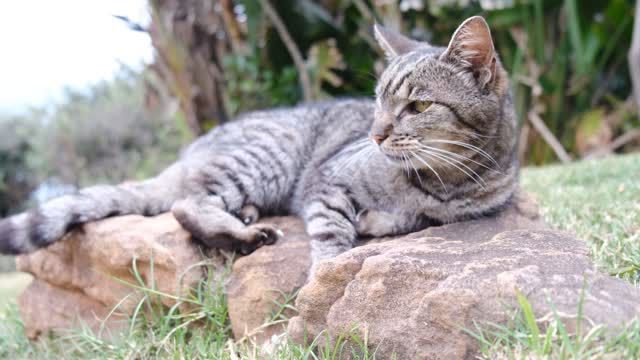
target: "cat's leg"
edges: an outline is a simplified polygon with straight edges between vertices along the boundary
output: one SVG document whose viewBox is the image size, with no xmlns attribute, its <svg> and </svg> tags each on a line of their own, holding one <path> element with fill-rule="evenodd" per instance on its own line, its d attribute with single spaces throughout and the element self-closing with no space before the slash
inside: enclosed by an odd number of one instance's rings
<svg viewBox="0 0 640 360">
<path fill-rule="evenodd" d="M 352 248 L 356 238 L 356 232 L 354 226 L 356 211 L 353 203 L 341 188 L 325 188 L 309 195 L 303 210 L 303 216 L 307 233 L 311 239 L 311 257 L 312 263 L 310 277 L 314 275 L 318 263 L 323 260 L 332 258 Z"/>
<path fill-rule="evenodd" d="M 194 195 L 175 203 L 172 208 L 172 212 L 180 224 L 196 238 L 208 246 L 239 252 L 246 255 L 252 252 L 260 246 L 273 244 L 282 235 L 281 231 L 274 226 L 266 224 L 251 224 L 247 226 L 247 222 L 257 220 L 257 208 L 252 205 L 245 206 L 241 211 L 246 213 L 243 221 L 224 210 L 225 204 L 221 197 L 213 195 Z"/>
<path fill-rule="evenodd" d="M 355 225 L 356 231 L 359 236 L 374 237 L 380 237 L 396 235 L 403 232 L 401 230 L 405 222 L 400 220 L 396 214 L 383 211 L 369 210 L 366 209 L 359 212 L 356 217 Z"/>
<path fill-rule="evenodd" d="M 0 253 L 13 254 L 26 253 L 48 245 L 63 237 L 73 226 L 111 216 L 131 214 L 155 215 L 169 210 L 172 204 L 180 198 L 185 196 L 182 184 L 184 171 L 182 163 L 176 163 L 154 178 L 139 182 L 131 182 L 115 186 L 104 185 L 85 188 L 74 193 L 62 196 L 46 202 L 27 212 L 0 220 Z"/>
<path fill-rule="evenodd" d="M 293 173 L 293 169 L 287 169 L 287 162 L 281 161 L 283 166 L 277 167 L 273 161 L 267 161 L 268 153 L 254 149 L 255 144 L 241 144 L 232 150 L 224 149 L 215 155 L 192 156 L 190 166 L 191 171 L 187 177 L 188 188 L 200 188 L 200 192 L 177 202 L 171 210 L 184 228 L 208 246 L 236 250 L 246 254 L 251 252 L 261 245 L 274 243 L 281 233 L 274 225 L 256 224 L 262 209 L 273 210 L 286 196 L 285 190 L 293 185 L 289 183 L 294 176 L 286 176 L 289 172 Z"/>
<path fill-rule="evenodd" d="M 434 225 L 441 225 L 441 222 L 434 219 L 430 219 L 423 215 L 417 214 L 394 213 L 376 210 L 365 210 L 359 212 L 356 218 L 355 225 L 356 231 L 359 236 L 370 237 L 381 237 L 402 235 Z"/>
</svg>

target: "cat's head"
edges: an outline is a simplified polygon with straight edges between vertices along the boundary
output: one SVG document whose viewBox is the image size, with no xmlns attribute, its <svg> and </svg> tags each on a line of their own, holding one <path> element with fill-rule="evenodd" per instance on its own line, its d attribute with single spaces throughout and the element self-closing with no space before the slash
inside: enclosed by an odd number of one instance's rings
<svg viewBox="0 0 640 360">
<path fill-rule="evenodd" d="M 378 25 L 374 28 L 375 36 L 388 57 L 388 66 L 382 74 L 376 88 L 376 104 L 375 119 L 370 134 L 372 139 L 389 159 L 400 164 L 407 158 L 413 158 L 414 167 L 426 167 L 425 161 L 435 166 L 447 164 L 433 152 L 447 157 L 446 151 L 469 154 L 473 150 L 458 143 L 477 145 L 478 139 L 482 142 L 494 135 L 502 116 L 503 99 L 508 93 L 508 77 L 497 56 L 488 25 L 482 17 L 476 16 L 465 20 L 453 35 L 448 47 L 436 47 L 427 43 L 414 41 Z"/>
</svg>

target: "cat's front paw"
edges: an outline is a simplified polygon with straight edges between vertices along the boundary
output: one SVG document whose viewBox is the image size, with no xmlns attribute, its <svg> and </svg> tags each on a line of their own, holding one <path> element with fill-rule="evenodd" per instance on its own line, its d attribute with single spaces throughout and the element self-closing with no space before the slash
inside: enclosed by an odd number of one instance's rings
<svg viewBox="0 0 640 360">
<path fill-rule="evenodd" d="M 284 236 L 284 234 L 280 229 L 273 225 L 267 224 L 254 224 L 246 227 L 246 234 L 244 234 L 236 245 L 239 248 L 237 249 L 241 254 L 246 255 L 250 254 L 258 248 L 264 245 L 271 245 Z"/>
<path fill-rule="evenodd" d="M 359 212 L 356 217 L 355 226 L 356 231 L 359 236 L 374 237 L 380 237 L 393 235 L 394 231 L 394 223 L 392 214 L 383 211 L 367 210 L 366 209 Z"/>
<path fill-rule="evenodd" d="M 273 244 L 285 234 L 275 226 L 270 224 L 256 223 L 244 225 L 256 220 L 248 217 L 257 216 L 257 211 L 253 214 L 247 213 L 242 221 L 237 217 L 219 208 L 218 201 L 215 197 L 194 197 L 181 200 L 175 203 L 172 208 L 172 213 L 181 226 L 192 234 L 194 238 L 203 243 L 208 247 L 217 248 L 238 252 L 246 256 L 262 246 Z"/>
</svg>

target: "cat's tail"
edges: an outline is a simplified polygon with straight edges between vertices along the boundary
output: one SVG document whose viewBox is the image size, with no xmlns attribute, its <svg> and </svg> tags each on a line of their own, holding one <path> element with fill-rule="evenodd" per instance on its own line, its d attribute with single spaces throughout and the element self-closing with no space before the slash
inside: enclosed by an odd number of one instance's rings
<svg viewBox="0 0 640 360">
<path fill-rule="evenodd" d="M 44 203 L 30 211 L 0 220 L 0 253 L 7 254 L 27 253 L 48 245 L 62 238 L 73 226 L 87 222 L 101 219 L 111 216 L 131 214 L 154 215 L 170 210 L 173 203 L 183 197 L 182 192 L 184 188 L 181 183 L 184 176 L 181 163 L 176 163 L 154 178 L 140 182 L 123 184 L 116 186 L 96 186 L 83 189 L 75 193 L 63 196 Z"/>
</svg>

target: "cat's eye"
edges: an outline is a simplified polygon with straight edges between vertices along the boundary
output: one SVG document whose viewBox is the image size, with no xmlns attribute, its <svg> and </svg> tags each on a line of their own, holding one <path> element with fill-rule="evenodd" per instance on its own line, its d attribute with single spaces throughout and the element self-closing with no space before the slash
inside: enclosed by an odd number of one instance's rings
<svg viewBox="0 0 640 360">
<path fill-rule="evenodd" d="M 421 113 L 425 111 L 431 106 L 432 102 L 428 101 L 423 101 L 417 100 L 419 101 L 414 101 L 410 103 L 407 107 L 410 113 L 415 114 Z"/>
</svg>

